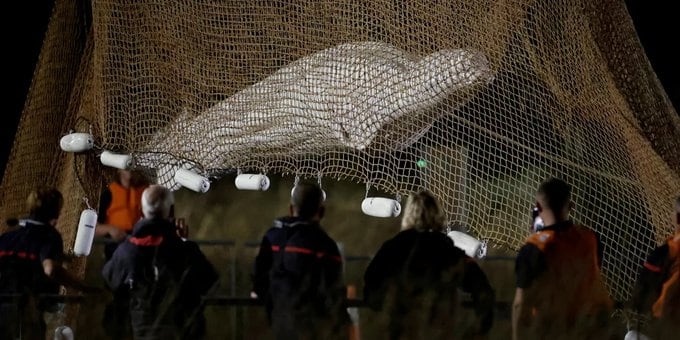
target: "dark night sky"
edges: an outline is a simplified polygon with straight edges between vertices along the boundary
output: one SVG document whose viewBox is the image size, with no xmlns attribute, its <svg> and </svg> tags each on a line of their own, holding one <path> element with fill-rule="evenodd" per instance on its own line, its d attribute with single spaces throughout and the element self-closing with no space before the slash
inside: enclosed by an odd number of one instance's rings
<svg viewBox="0 0 680 340">
<path fill-rule="evenodd" d="M 3 102 L 8 103 L 2 115 L 2 129 L 0 135 L 0 177 L 4 172 L 7 156 L 10 151 L 15 132 L 45 31 L 52 6 L 53 0 L 3 1 L 3 12 L 7 16 L 4 22 L 12 22 L 11 26 L 5 28 L 4 56 L 7 60 L 4 64 L 7 70 L 3 79 L 6 98 Z M 680 106 L 680 77 L 676 66 L 680 59 L 678 42 L 680 14 L 677 10 L 673 10 L 674 1 L 625 0 L 635 24 L 638 34 L 652 65 L 677 111 Z"/>
</svg>

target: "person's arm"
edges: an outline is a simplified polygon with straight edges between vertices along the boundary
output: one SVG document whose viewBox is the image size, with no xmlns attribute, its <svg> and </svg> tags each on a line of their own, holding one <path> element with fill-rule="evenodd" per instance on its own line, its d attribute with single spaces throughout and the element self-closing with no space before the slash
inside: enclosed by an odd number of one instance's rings
<svg viewBox="0 0 680 340">
<path fill-rule="evenodd" d="M 95 237 L 109 237 L 113 240 L 117 242 L 122 242 L 127 237 L 127 233 L 123 230 L 113 225 L 109 224 L 105 224 L 97 223 L 95 230 Z"/>
<path fill-rule="evenodd" d="M 471 258 L 465 257 L 463 278 L 462 285 L 462 290 L 467 293 L 471 294 L 478 322 L 477 333 L 482 335 L 488 333 L 493 323 L 493 315 L 495 300 L 495 294 L 485 274 L 476 262 Z"/>
<path fill-rule="evenodd" d="M 631 301 L 632 308 L 637 312 L 645 314 L 650 314 L 652 306 L 661 293 L 663 284 L 665 262 L 668 257 L 669 249 L 667 244 L 653 250 L 648 257 L 641 268 Z"/>
<path fill-rule="evenodd" d="M 251 296 L 255 298 L 259 297 L 261 299 L 265 298 L 269 289 L 269 275 L 272 265 L 273 259 L 272 246 L 266 235 L 261 242 L 258 254 L 255 259 L 253 279 L 253 291 L 256 296 Z"/>
<path fill-rule="evenodd" d="M 524 307 L 523 309 L 524 299 L 524 290 L 521 288 L 516 288 L 515 296 L 513 301 L 512 310 L 512 340 L 518 340 L 519 336 L 520 320 L 523 319 Z"/>
<path fill-rule="evenodd" d="M 126 285 L 132 266 L 129 262 L 126 256 L 130 249 L 125 249 L 125 243 L 118 247 L 109 261 L 104 266 L 102 270 L 102 277 L 110 290 L 114 292 L 126 288 Z"/>
<path fill-rule="evenodd" d="M 42 246 L 39 253 L 41 262 L 43 268 L 44 274 L 55 282 L 61 285 L 85 292 L 95 291 L 96 289 L 86 285 L 81 281 L 73 276 L 63 267 L 61 262 L 64 257 L 63 250 L 63 241 L 60 234 L 55 230 L 47 235 L 47 240 Z"/>
<path fill-rule="evenodd" d="M 59 263 L 51 259 L 46 259 L 42 261 L 43 270 L 45 274 L 56 282 L 63 286 L 73 288 L 82 292 L 98 292 L 99 289 L 87 285 L 72 275 Z"/>
</svg>

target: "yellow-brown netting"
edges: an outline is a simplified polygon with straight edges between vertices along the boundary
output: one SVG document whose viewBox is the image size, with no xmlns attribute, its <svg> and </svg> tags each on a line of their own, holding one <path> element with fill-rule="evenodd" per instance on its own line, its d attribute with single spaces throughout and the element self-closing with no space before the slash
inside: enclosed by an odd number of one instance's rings
<svg viewBox="0 0 680 340">
<path fill-rule="evenodd" d="M 575 186 L 576 220 L 599 231 L 605 245 L 604 270 L 614 298 L 627 299 L 643 256 L 669 233 L 672 196 L 680 193 L 680 120 L 651 70 L 622 1 L 553 0 L 435 1 L 424 0 L 212 1 L 105 0 L 92 2 L 60 0 L 54 12 L 2 186 L 2 217 L 19 216 L 31 184 L 47 181 L 66 192 L 67 204 L 60 226 L 68 245 L 72 244 L 82 196 L 96 198 L 103 176 L 95 154 L 67 155 L 58 149 L 58 138 L 70 130 L 92 131 L 100 148 L 133 155 L 135 166 L 153 171 L 160 183 L 174 187 L 173 172 L 183 166 L 213 178 L 234 171 L 293 174 L 302 176 L 347 179 L 366 183 L 372 189 L 400 196 L 425 187 L 442 199 L 451 224 L 464 225 L 472 234 L 495 245 L 517 249 L 527 236 L 533 193 L 540 180 L 557 175 Z"/>
</svg>

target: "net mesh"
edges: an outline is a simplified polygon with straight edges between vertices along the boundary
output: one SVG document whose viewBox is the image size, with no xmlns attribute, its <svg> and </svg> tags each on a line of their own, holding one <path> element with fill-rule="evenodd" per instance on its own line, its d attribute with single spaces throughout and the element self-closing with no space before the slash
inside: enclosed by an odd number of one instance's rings
<svg viewBox="0 0 680 340">
<path fill-rule="evenodd" d="M 399 196 L 424 188 L 441 198 L 450 224 L 466 227 L 473 235 L 499 246 L 517 250 L 527 236 L 530 210 L 537 183 L 551 175 L 563 178 L 575 187 L 576 220 L 597 230 L 606 246 L 603 268 L 613 297 L 622 301 L 630 295 L 640 260 L 669 233 L 672 196 L 680 193 L 680 121 L 648 63 L 622 1 L 551 0 L 439 1 L 417 0 L 249 1 L 92 1 L 59 0 L 56 5 L 2 185 L 2 216 L 20 215 L 30 184 L 41 182 L 58 186 L 67 196 L 65 215 L 59 224 L 67 244 L 73 243 L 81 196 L 97 197 L 104 171 L 93 153 L 76 155 L 59 152 L 57 139 L 69 130 L 92 131 L 100 148 L 133 155 L 134 166 L 152 170 L 161 184 L 177 187 L 172 178 L 177 168 L 188 168 L 213 178 L 235 171 L 290 174 L 310 177 L 346 179 L 366 183 L 369 193 L 380 191 Z"/>
</svg>

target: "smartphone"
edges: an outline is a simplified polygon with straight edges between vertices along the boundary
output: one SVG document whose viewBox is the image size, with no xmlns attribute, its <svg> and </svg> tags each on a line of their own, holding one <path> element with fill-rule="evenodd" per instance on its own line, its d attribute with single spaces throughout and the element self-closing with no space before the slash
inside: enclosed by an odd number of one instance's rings
<svg viewBox="0 0 680 340">
<path fill-rule="evenodd" d="M 543 229 L 544 228 L 544 224 L 542 219 L 539 215 L 539 209 L 535 206 L 534 206 L 531 213 L 532 217 L 531 222 L 531 232 L 534 233 L 539 231 Z"/>
</svg>

